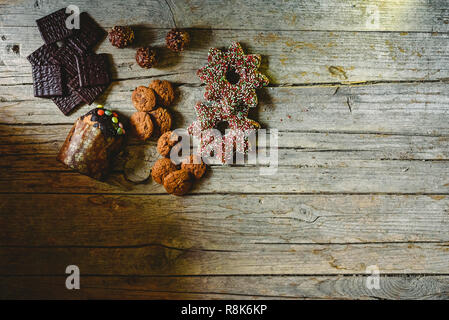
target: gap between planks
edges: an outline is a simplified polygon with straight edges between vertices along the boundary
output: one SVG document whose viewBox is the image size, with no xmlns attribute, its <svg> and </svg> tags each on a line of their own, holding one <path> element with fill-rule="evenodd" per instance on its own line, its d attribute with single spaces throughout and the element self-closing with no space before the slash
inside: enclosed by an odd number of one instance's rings
<svg viewBox="0 0 449 320">
<path fill-rule="evenodd" d="M 13 248 L 24 249 L 113 249 L 135 249 L 153 247 L 159 247 L 167 249 L 179 251 L 204 252 L 241 252 L 238 250 L 213 249 L 193 248 L 187 248 L 173 247 L 158 243 L 149 243 L 147 244 L 125 245 L 108 246 L 94 245 L 17 245 L 0 245 L 0 249 L 2 248 L 9 249 Z M 443 246 L 449 246 L 449 241 L 431 240 L 411 240 L 409 241 L 383 241 L 347 242 L 312 242 L 308 243 L 298 242 L 253 242 L 248 245 L 287 245 L 310 246 L 336 246 L 349 245 L 353 246 L 374 245 L 387 245 L 410 244 L 440 244 Z"/>
<path fill-rule="evenodd" d="M 449 78 L 439 78 L 441 79 L 425 80 L 376 80 L 358 81 L 314 82 L 283 83 L 275 84 L 271 83 L 263 88 L 285 88 L 324 87 L 347 87 L 366 86 L 390 84 L 415 84 L 440 83 L 449 84 Z M 176 75 L 182 73 L 174 73 L 172 74 L 166 74 L 150 76 L 132 77 L 120 78 L 112 79 L 111 82 L 122 82 L 136 80 L 150 80 L 156 78 L 162 78 L 166 76 Z M 201 87 L 205 87 L 205 85 L 200 83 L 196 84 L 192 83 L 174 82 L 177 87 L 196 88 Z M 0 84 L 0 87 L 5 86 L 5 87 L 26 86 L 34 85 L 32 82 L 25 82 L 21 83 Z M 23 100 L 7 101 L 5 102 L 12 102 L 33 101 L 36 99 L 21 99 Z M 128 91 L 132 93 L 132 90 Z"/>
<path fill-rule="evenodd" d="M 268 273 L 264 274 L 246 274 L 242 273 L 236 274 L 192 274 L 170 275 L 153 275 L 115 274 L 91 274 L 87 273 L 82 276 L 89 277 L 94 277 L 111 278 L 115 277 L 132 278 L 190 278 L 213 277 L 267 277 L 279 278 L 288 277 L 355 277 L 368 277 L 367 273 L 330 273 L 308 274 L 272 274 Z M 388 277 L 448 277 L 449 273 L 382 273 L 378 276 L 387 278 Z M 47 277 L 58 277 L 67 278 L 67 274 L 0 274 L 0 277 L 7 278 L 15 278 L 28 277 L 32 278 Z"/>
</svg>

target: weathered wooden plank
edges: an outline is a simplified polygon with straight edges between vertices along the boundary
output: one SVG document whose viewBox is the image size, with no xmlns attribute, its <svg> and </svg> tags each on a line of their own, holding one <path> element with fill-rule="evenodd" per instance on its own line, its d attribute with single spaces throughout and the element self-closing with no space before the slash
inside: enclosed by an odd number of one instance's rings
<svg viewBox="0 0 449 320">
<path fill-rule="evenodd" d="M 279 167 L 274 175 L 261 175 L 261 168 L 254 166 L 217 166 L 207 172 L 204 178 L 195 184 L 190 193 L 383 193 L 406 194 L 445 194 L 449 192 L 449 167 L 446 161 L 429 162 L 400 160 L 369 160 L 363 161 L 349 160 L 344 162 L 336 161 L 323 164 L 287 166 Z M 30 192 L 45 193 L 106 193 L 157 194 L 165 192 L 163 187 L 152 181 L 136 185 L 125 180 L 121 172 L 116 172 L 111 175 L 106 182 L 100 182 L 85 176 L 66 170 L 61 164 L 57 164 L 63 171 L 24 171 L 18 172 L 3 170 L 0 176 L 0 193 Z"/>
<path fill-rule="evenodd" d="M 3 228 L 0 237 L 0 246 L 134 246 L 153 244 L 184 249 L 223 250 L 238 247 L 242 244 L 269 243 L 305 243 L 364 243 L 449 241 L 448 197 L 440 196 L 320 195 L 215 195 L 174 198 L 168 195 L 149 196 L 61 195 L 18 194 L 12 195 L 0 195 L 0 224 Z"/>
<path fill-rule="evenodd" d="M 357 166 L 358 162 L 347 162 L 351 160 L 369 161 L 374 160 L 384 161 L 389 160 L 403 160 L 404 165 L 408 164 L 405 160 L 440 161 L 449 161 L 447 148 L 437 148 L 432 151 L 432 144 L 414 152 L 415 147 L 401 149 L 402 145 L 396 146 L 390 146 L 394 149 L 378 150 L 365 150 L 361 149 L 357 150 L 345 149 L 321 149 L 308 148 L 278 149 L 278 165 L 283 167 L 288 166 L 310 167 L 349 166 Z M 18 172 L 32 172 L 53 171 L 58 172 L 67 170 L 56 161 L 56 156 L 63 141 L 59 142 L 50 142 L 48 147 L 52 150 L 44 150 L 40 149 L 41 145 L 36 144 L 15 146 L 9 145 L 0 145 L 0 169 Z M 135 145 L 127 147 L 124 153 L 118 156 L 114 166 L 116 172 L 121 172 L 126 162 L 133 157 L 145 157 L 148 162 L 146 166 L 150 170 L 156 160 L 160 158 L 156 150 L 156 142 L 143 145 Z M 268 164 L 267 160 L 261 160 L 258 164 L 264 166 Z M 437 145 L 441 143 L 438 139 L 434 139 Z M 2 150 L 7 150 L 4 154 Z M 267 153 L 271 152 L 269 148 Z"/>
<path fill-rule="evenodd" d="M 294 275 L 365 274 L 367 266 L 377 265 L 382 274 L 408 274 L 419 273 L 446 274 L 449 266 L 449 249 L 447 243 L 393 244 L 300 245 L 282 244 L 242 244 L 237 248 L 230 247 L 224 250 L 180 249 L 151 244 L 139 247 L 97 247 L 64 247 L 56 248 L 46 247 L 40 248 L 4 247 L 0 248 L 0 275 L 50 275 L 61 274 L 68 265 L 76 264 L 84 274 L 99 275 L 246 275 Z"/>
<path fill-rule="evenodd" d="M 310 132 L 298 132 L 280 131 L 278 142 L 278 148 L 298 149 L 304 152 L 344 152 L 344 158 L 369 160 L 376 159 L 445 160 L 448 156 L 448 136 L 433 136 L 367 133 Z M 19 125 L 0 125 L 0 155 L 8 155 L 45 154 L 52 155 L 56 153 L 65 139 L 73 124 L 62 124 L 60 125 L 25 126 Z M 133 149 L 138 148 L 153 148 L 156 144 L 156 138 L 144 142 L 137 140 L 131 135 L 128 141 L 128 147 Z M 182 127 L 188 123 L 183 122 Z M 267 129 L 267 134 L 271 131 Z"/>
<path fill-rule="evenodd" d="M 199 29 L 191 30 L 192 45 L 181 54 L 171 53 L 165 46 L 166 29 L 151 30 L 143 28 L 137 31 L 143 44 L 159 48 L 159 65 L 149 70 L 140 68 L 135 61 L 135 48 L 116 49 L 106 40 L 98 47 L 97 52 L 110 54 L 110 58 L 113 65 L 112 75 L 115 80 L 160 77 L 179 83 L 200 84 L 195 71 L 207 63 L 207 52 L 210 47 L 227 47 L 233 41 L 240 41 L 248 53 L 258 53 L 263 56 L 261 70 L 268 75 L 272 84 L 297 84 L 346 83 L 370 81 L 423 81 L 449 79 L 449 49 L 447 45 L 449 35 L 445 33 L 432 34 L 428 33 L 395 33 L 373 32 L 365 33 L 345 32 L 269 31 L 238 31 Z M 31 68 L 25 57 L 43 44 L 36 27 L 2 27 L 0 34 L 6 40 L 0 40 L 0 84 L 16 84 L 31 83 Z"/>
<path fill-rule="evenodd" d="M 406 300 L 417 299 L 449 299 L 449 276 L 380 276 L 380 289 L 368 289 L 366 285 L 367 276 L 268 276 L 264 277 L 248 276 L 152 277 L 115 277 L 85 276 L 81 275 L 81 290 L 66 290 L 64 276 L 48 277 L 0 277 L 0 298 L 5 299 L 240 299 L 369 299 L 402 299 Z"/>
<path fill-rule="evenodd" d="M 251 116 L 260 122 L 264 128 L 277 129 L 281 131 L 344 132 L 431 135 L 449 135 L 449 110 L 446 106 L 449 102 L 449 83 L 402 83 L 361 86 L 319 87 L 290 87 L 262 89 L 259 93 L 259 106 L 251 112 Z M 0 123 L 13 125 L 24 124 L 70 124 L 93 107 L 84 106 L 68 117 L 64 116 L 51 101 L 32 97 L 32 86 L 1 86 L 0 95 Z M 203 99 L 204 87 L 179 86 L 177 90 L 177 100 L 169 109 L 173 114 L 176 128 L 187 127 L 195 118 L 194 105 Z M 132 90 L 138 85 L 147 85 L 149 81 L 144 79 L 115 83 L 108 96 L 99 101 L 129 117 L 135 111 L 130 99 Z M 9 128 L 1 128 L 4 136 Z M 11 128 L 10 135 L 15 132 Z"/>
<path fill-rule="evenodd" d="M 82 11 L 88 11 L 106 26 L 112 26 L 116 24 L 130 24 L 145 25 L 151 28 L 172 28 L 175 22 L 178 27 L 189 28 L 195 27 L 224 29 L 305 30 L 330 30 L 369 31 L 373 30 L 392 31 L 436 31 L 447 32 L 449 17 L 445 0 L 439 0 L 430 2 L 423 0 L 406 1 L 402 0 L 386 1 L 352 1 L 342 0 L 336 1 L 322 0 L 310 2 L 306 0 L 278 2 L 253 0 L 243 2 L 211 0 L 177 1 L 149 1 L 142 2 L 135 0 L 124 2 L 116 0 L 106 2 L 97 0 L 78 0 L 71 3 L 79 6 Z M 35 26 L 35 20 L 68 4 L 62 0 L 49 2 L 28 0 L 19 2 L 13 1 L 1 1 L 0 26 Z"/>
<path fill-rule="evenodd" d="M 343 134 L 280 132 L 279 139 L 278 161 L 280 166 L 309 166 L 328 165 L 332 163 L 344 166 L 347 160 L 418 160 L 435 161 L 449 160 L 449 137 L 381 135 L 375 134 Z M 0 126 L 0 168 L 11 171 L 60 171 L 64 169 L 56 162 L 56 156 L 72 125 L 38 126 Z M 156 161 L 158 157 L 156 150 L 156 141 L 152 140 L 144 143 L 131 138 L 125 150 L 118 158 L 115 165 L 116 170 L 122 170 L 127 159 L 134 156 L 147 154 L 152 161 Z M 148 169 L 153 165 L 148 162 Z M 8 132 L 13 132 L 12 136 Z"/>
</svg>

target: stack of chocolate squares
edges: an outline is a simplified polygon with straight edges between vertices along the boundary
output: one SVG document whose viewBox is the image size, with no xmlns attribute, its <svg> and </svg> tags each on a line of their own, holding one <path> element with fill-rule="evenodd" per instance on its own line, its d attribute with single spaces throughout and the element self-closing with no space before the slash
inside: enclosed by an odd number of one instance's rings
<svg viewBox="0 0 449 320">
<path fill-rule="evenodd" d="M 64 8 L 36 21 L 38 27 L 45 44 L 29 55 L 28 59 L 32 66 L 34 93 L 35 97 L 50 98 L 66 116 L 76 107 L 83 103 L 92 104 L 97 97 L 105 91 L 110 82 L 110 75 L 107 54 L 95 54 L 92 50 L 95 45 L 105 37 L 107 33 L 85 12 L 79 14 L 79 29 L 68 29 L 65 22 L 69 16 Z"/>
</svg>

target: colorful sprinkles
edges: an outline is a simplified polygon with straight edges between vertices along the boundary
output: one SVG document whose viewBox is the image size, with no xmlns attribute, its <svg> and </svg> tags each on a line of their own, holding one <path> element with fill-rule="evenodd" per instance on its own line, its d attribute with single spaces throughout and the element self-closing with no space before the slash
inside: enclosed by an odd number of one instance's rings
<svg viewBox="0 0 449 320">
<path fill-rule="evenodd" d="M 198 70 L 197 74 L 204 84 L 206 84 L 205 99 L 209 101 L 217 101 L 232 107 L 240 105 L 245 105 L 251 108 L 257 106 L 257 98 L 256 89 L 268 85 L 269 81 L 267 77 L 258 71 L 261 61 L 261 56 L 256 54 L 249 55 L 245 55 L 240 44 L 233 41 L 228 50 L 224 51 L 214 48 L 210 49 L 208 55 L 208 64 L 202 68 Z"/>
<path fill-rule="evenodd" d="M 119 120 L 118 114 L 110 110 L 105 109 L 103 105 L 98 105 L 97 107 L 86 114 L 83 118 L 90 115 L 90 121 L 95 122 L 93 126 L 100 129 L 106 136 L 125 135 L 125 130 L 123 124 Z"/>
<path fill-rule="evenodd" d="M 268 85 L 269 81 L 267 77 L 258 71 L 261 61 L 261 56 L 256 54 L 245 55 L 239 43 L 233 42 L 228 50 L 224 51 L 214 48 L 210 49 L 208 56 L 208 65 L 198 70 L 197 74 L 206 86 L 205 96 L 206 102 L 200 102 L 195 107 L 198 119 L 187 128 L 190 134 L 200 139 L 199 154 L 209 157 L 213 153 L 216 158 L 226 162 L 225 156 L 232 156 L 225 148 L 229 148 L 243 154 L 247 153 L 251 146 L 248 140 L 248 134 L 261 126 L 258 123 L 248 118 L 249 108 L 256 107 L 258 103 L 256 89 Z M 219 125 L 224 122 L 228 123 L 228 129 L 223 137 L 215 137 L 211 129 L 218 129 Z M 217 150 L 222 152 L 217 154 Z"/>
</svg>

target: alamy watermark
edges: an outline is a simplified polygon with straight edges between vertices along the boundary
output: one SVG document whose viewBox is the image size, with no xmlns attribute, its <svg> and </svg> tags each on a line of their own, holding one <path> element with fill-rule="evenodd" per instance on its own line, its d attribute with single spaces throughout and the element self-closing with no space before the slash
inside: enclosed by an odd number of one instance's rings
<svg viewBox="0 0 449 320">
<path fill-rule="evenodd" d="M 74 5 L 70 5 L 66 7 L 66 14 L 70 14 L 66 19 L 65 24 L 67 29 L 80 29 L 80 10 L 78 6 Z"/>
<path fill-rule="evenodd" d="M 278 130 L 272 129 L 268 132 L 264 129 L 244 131 L 234 130 L 227 130 L 223 133 L 216 129 L 211 129 L 201 132 L 201 137 L 195 136 L 192 142 L 189 133 L 184 129 L 175 129 L 171 137 L 172 141 L 178 143 L 171 149 L 170 158 L 174 164 L 180 164 L 184 159 L 192 153 L 198 157 L 193 158 L 200 163 L 199 159 L 208 164 L 214 164 L 259 165 L 259 171 L 260 175 L 273 175 L 277 172 L 278 166 Z"/>
<path fill-rule="evenodd" d="M 366 13 L 367 17 L 366 22 L 366 27 L 369 29 L 379 29 L 380 27 L 380 15 L 379 8 L 377 5 L 371 4 L 366 6 Z"/>
<path fill-rule="evenodd" d="M 379 290 L 380 288 L 380 270 L 378 266 L 376 265 L 371 265 L 366 267 L 365 273 L 370 275 L 366 278 L 366 288 L 370 290 L 374 289 Z"/>
<path fill-rule="evenodd" d="M 65 273 L 70 275 L 66 278 L 65 285 L 68 290 L 79 289 L 80 289 L 80 270 L 78 266 L 74 265 L 70 265 L 66 267 Z"/>
</svg>

